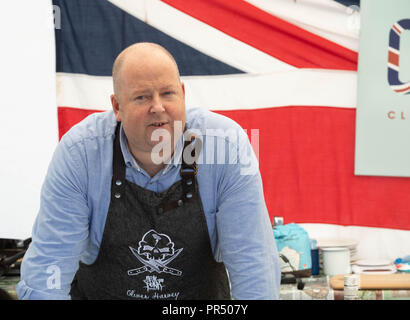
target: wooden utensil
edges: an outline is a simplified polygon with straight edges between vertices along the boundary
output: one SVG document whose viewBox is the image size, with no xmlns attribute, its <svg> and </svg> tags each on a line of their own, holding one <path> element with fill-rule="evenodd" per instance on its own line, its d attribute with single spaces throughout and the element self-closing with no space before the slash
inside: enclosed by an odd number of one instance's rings
<svg viewBox="0 0 410 320">
<path fill-rule="evenodd" d="M 404 289 L 402 290 L 410 289 L 410 274 L 383 274 L 378 275 L 366 274 L 360 274 L 360 284 L 359 289 Z M 344 275 L 336 275 L 330 278 L 330 284 L 333 289 L 344 289 Z"/>
</svg>

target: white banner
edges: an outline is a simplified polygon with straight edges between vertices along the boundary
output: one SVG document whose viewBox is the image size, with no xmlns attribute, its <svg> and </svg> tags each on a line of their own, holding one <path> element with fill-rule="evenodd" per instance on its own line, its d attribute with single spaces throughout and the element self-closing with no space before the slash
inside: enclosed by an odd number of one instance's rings
<svg viewBox="0 0 410 320">
<path fill-rule="evenodd" d="M 387 1 L 383 0 L 361 0 L 361 29 L 360 34 L 357 103 L 355 174 L 360 175 L 395 176 L 410 177 L 410 0 Z"/>
<path fill-rule="evenodd" d="M 3 121 L 0 127 L 0 238 L 17 239 L 25 239 L 30 237 L 33 224 L 39 208 L 40 200 L 40 191 L 48 165 L 58 140 L 56 104 L 54 26 L 53 19 L 53 8 L 51 0 L 38 0 L 10 1 L 0 1 L 0 36 L 2 48 L 0 52 L 1 76 L 1 112 Z M 56 11 L 56 21 L 58 24 L 58 12 Z"/>
</svg>

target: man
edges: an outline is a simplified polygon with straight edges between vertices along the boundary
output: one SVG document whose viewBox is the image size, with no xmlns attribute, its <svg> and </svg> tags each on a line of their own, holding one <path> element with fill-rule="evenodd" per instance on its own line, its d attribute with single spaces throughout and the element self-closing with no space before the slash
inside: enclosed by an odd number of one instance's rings
<svg viewBox="0 0 410 320">
<path fill-rule="evenodd" d="M 33 229 L 32 242 L 23 260 L 17 292 L 20 299 L 229 299 L 275 299 L 279 297 L 280 271 L 278 255 L 264 199 L 261 179 L 250 144 L 244 131 L 230 119 L 198 108 L 185 108 L 185 86 L 180 80 L 178 68 L 173 58 L 164 48 L 152 43 L 137 43 L 125 49 L 116 59 L 113 69 L 114 93 L 111 97 L 113 111 L 93 114 L 72 128 L 61 140 L 52 159 L 41 194 L 41 207 Z"/>
</svg>

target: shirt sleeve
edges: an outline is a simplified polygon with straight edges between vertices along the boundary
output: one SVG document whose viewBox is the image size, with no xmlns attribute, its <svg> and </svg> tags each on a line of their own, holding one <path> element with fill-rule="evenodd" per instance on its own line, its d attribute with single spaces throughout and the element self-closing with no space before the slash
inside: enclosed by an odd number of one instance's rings
<svg viewBox="0 0 410 320">
<path fill-rule="evenodd" d="M 84 147 L 81 142 L 74 145 L 70 142 L 70 138 L 65 136 L 58 145 L 54 153 L 43 184 L 41 192 L 40 208 L 32 230 L 32 241 L 24 257 L 21 267 L 21 279 L 16 288 L 19 299 L 45 299 L 49 300 L 60 299 L 70 299 L 69 293 L 72 280 L 78 268 L 78 262 L 85 249 L 89 230 L 89 209 L 87 203 L 87 178 L 85 154 L 79 151 Z"/>
<path fill-rule="evenodd" d="M 218 192 L 219 198 L 216 215 L 219 246 L 222 259 L 228 271 L 231 284 L 232 298 L 239 300 L 250 300 L 279 299 L 280 282 L 281 276 L 279 257 L 269 217 L 264 198 L 261 176 L 258 167 L 258 163 L 247 135 L 243 132 L 240 136 L 238 144 L 230 145 L 229 154 L 236 153 L 237 163 L 224 166 L 224 171 Z"/>
</svg>

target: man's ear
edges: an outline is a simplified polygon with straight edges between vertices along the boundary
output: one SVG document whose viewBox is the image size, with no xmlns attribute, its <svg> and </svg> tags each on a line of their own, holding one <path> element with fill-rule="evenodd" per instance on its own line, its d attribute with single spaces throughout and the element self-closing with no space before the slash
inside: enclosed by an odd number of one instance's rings
<svg viewBox="0 0 410 320">
<path fill-rule="evenodd" d="M 120 117 L 119 108 L 119 103 L 117 98 L 115 94 L 112 94 L 110 97 L 113 110 L 116 118 L 119 123 L 121 121 Z"/>
<path fill-rule="evenodd" d="M 185 98 L 185 86 L 183 82 L 181 82 L 181 86 L 184 98 Z"/>
</svg>

